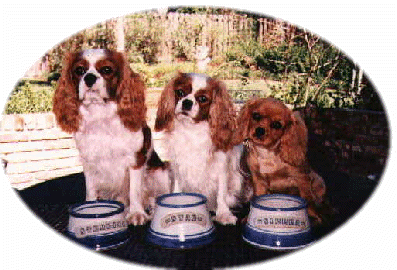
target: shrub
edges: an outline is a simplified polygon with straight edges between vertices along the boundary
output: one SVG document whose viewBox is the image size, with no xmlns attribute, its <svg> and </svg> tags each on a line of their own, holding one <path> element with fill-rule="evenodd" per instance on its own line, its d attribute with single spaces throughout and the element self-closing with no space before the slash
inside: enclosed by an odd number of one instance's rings
<svg viewBox="0 0 397 270">
<path fill-rule="evenodd" d="M 135 63 L 131 64 L 131 68 L 136 72 L 139 73 L 143 80 L 144 80 L 147 87 L 163 87 L 166 83 L 170 81 L 175 74 L 179 71 L 184 72 L 196 72 L 196 65 L 192 62 L 182 62 L 178 63 L 169 64 L 165 63 L 160 63 L 155 65 L 151 65 L 143 63 Z"/>
<path fill-rule="evenodd" d="M 197 18 L 195 18 L 191 21 L 186 19 L 183 16 L 178 25 L 178 28 L 172 36 L 172 44 L 173 42 L 172 51 L 172 55 L 174 59 L 186 59 L 191 61 L 195 60 L 196 49 L 196 45 L 198 45 L 202 31 L 203 25 L 201 21 Z"/>
<path fill-rule="evenodd" d="M 161 23 L 161 21 L 147 13 L 141 14 L 135 14 L 131 16 L 127 17 L 125 36 L 125 47 L 128 54 L 129 60 L 134 63 L 157 63 L 164 31 L 164 27 Z"/>
<path fill-rule="evenodd" d="M 30 113 L 47 112 L 52 110 L 52 99 L 54 92 L 55 87 L 55 83 L 51 83 L 51 85 L 44 86 L 31 83 L 32 82 L 21 82 L 16 86 L 14 90 L 11 94 L 5 108 L 5 114 L 23 114 Z"/>
</svg>

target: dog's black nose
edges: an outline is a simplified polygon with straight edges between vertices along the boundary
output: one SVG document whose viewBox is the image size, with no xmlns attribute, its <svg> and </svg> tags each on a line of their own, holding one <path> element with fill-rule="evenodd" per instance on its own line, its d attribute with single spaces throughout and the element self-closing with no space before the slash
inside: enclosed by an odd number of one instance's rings
<svg viewBox="0 0 397 270">
<path fill-rule="evenodd" d="M 266 133 L 265 129 L 261 127 L 259 127 L 255 129 L 255 131 L 254 136 L 259 139 L 265 135 Z"/>
<path fill-rule="evenodd" d="M 193 101 L 189 100 L 190 99 L 185 99 L 182 103 L 182 109 L 186 111 L 192 110 L 191 109 L 193 105 Z"/>
<path fill-rule="evenodd" d="M 94 85 L 97 79 L 97 78 L 94 74 L 90 73 L 89 73 L 85 75 L 84 79 L 85 83 L 88 87 L 92 87 L 92 85 Z"/>
</svg>

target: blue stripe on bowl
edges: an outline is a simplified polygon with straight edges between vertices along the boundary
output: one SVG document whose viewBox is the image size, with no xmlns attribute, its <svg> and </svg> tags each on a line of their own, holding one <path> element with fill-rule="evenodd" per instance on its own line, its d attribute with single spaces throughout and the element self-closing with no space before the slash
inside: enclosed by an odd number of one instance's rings
<svg viewBox="0 0 397 270">
<path fill-rule="evenodd" d="M 310 230 L 306 230 L 298 233 L 290 234 L 279 233 L 271 232 L 273 233 L 262 231 L 256 230 L 251 227 L 246 225 L 243 232 L 243 240 L 253 245 L 266 249 L 280 249 L 278 250 L 287 249 L 294 249 L 303 247 L 309 244 L 312 240 L 312 236 Z"/>
<path fill-rule="evenodd" d="M 91 249 L 100 250 L 104 250 L 112 248 L 119 246 L 123 244 L 129 239 L 129 235 L 127 230 L 125 230 L 118 232 L 99 235 L 87 236 L 83 238 L 77 238 L 73 232 L 67 231 L 67 236 L 68 236 L 75 241 Z"/>
<path fill-rule="evenodd" d="M 203 195 L 196 193 L 186 193 L 182 192 L 180 193 L 175 193 L 167 194 L 159 196 L 156 200 L 157 205 L 170 208 L 185 208 L 192 207 L 204 204 L 207 202 L 207 198 Z M 189 196 L 196 197 L 200 198 L 200 201 L 196 203 L 186 204 L 171 204 L 162 202 L 167 198 L 172 197 L 176 197 L 178 196 Z"/>
<path fill-rule="evenodd" d="M 151 227 L 147 230 L 149 230 L 149 232 L 153 233 L 162 237 L 169 238 L 175 238 L 175 239 L 179 238 L 179 235 L 175 234 L 175 235 L 158 232 L 154 230 Z M 204 232 L 199 233 L 195 234 L 192 234 L 184 235 L 185 238 L 197 238 L 210 233 L 216 229 L 213 227 L 210 228 L 210 229 Z"/>
<path fill-rule="evenodd" d="M 146 237 L 147 241 L 153 244 L 161 246 L 167 248 L 176 248 L 181 249 L 192 248 L 201 246 L 209 244 L 214 241 L 215 237 L 215 230 L 216 229 L 212 228 L 206 232 L 193 235 L 186 235 L 183 241 L 178 236 L 171 235 L 167 235 L 160 233 L 158 233 L 149 228 Z"/>
<path fill-rule="evenodd" d="M 102 218 L 111 216 L 117 214 L 122 213 L 124 210 L 124 205 L 121 203 L 116 201 L 108 200 L 99 200 L 95 201 L 88 201 L 81 203 L 80 203 L 73 205 L 69 208 L 69 212 L 70 216 L 76 217 L 79 218 L 86 218 L 90 219 L 95 218 Z M 97 208 L 99 207 L 105 207 L 114 209 L 107 213 L 95 214 L 87 214 L 79 213 L 80 210 L 90 208 Z"/>
<path fill-rule="evenodd" d="M 251 204 L 252 207 L 268 211 L 297 211 L 307 207 L 307 202 L 302 198 L 297 196 L 282 194 L 273 194 L 271 195 L 263 195 L 255 197 L 252 201 Z M 275 200 L 273 199 L 288 201 L 292 201 L 297 202 L 301 205 L 294 207 L 269 207 L 261 205 L 258 203 L 260 202 L 268 200 Z"/>
</svg>

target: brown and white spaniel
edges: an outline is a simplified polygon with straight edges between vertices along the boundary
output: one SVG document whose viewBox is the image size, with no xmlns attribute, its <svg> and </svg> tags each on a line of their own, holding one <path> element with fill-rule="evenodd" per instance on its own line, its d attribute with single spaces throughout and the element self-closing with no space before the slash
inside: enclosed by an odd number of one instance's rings
<svg viewBox="0 0 397 270">
<path fill-rule="evenodd" d="M 321 213 L 317 210 L 327 203 L 325 199 L 326 187 L 322 178 L 315 172 L 311 168 L 306 157 L 308 136 L 306 127 L 303 121 L 298 114 L 293 112 L 285 105 L 282 102 L 272 98 L 256 98 L 248 101 L 241 110 L 238 119 L 238 128 L 234 135 L 234 142 L 239 143 L 244 142 L 247 150 L 243 156 L 243 163 L 247 164 L 254 195 L 259 195 L 273 193 L 282 193 L 300 196 L 308 201 L 308 213 L 313 218 L 316 223 L 321 223 Z"/>
<path fill-rule="evenodd" d="M 144 84 L 138 75 L 132 71 L 122 53 L 103 49 L 92 49 L 66 55 L 61 76 L 53 100 L 53 111 L 59 126 L 63 130 L 73 134 L 79 151 L 86 181 L 86 200 L 109 199 L 117 200 L 125 204 L 128 222 L 135 225 L 143 224 L 150 218 L 145 209 L 152 204 L 157 195 L 170 192 L 171 186 L 168 173 L 167 164 L 162 162 L 153 149 L 151 131 L 146 122 L 145 89 Z"/>
<path fill-rule="evenodd" d="M 178 192 L 195 192 L 205 195 L 208 199 L 207 204 L 210 211 L 215 211 L 215 220 L 223 224 L 235 224 L 237 219 L 232 213 L 230 208 L 237 204 L 242 186 L 242 178 L 237 169 L 241 149 L 232 145 L 232 134 L 236 127 L 235 113 L 231 99 L 225 86 L 220 81 L 203 74 L 191 73 L 180 73 L 166 85 L 161 95 L 155 123 L 155 131 L 165 131 L 165 144 L 175 180 L 174 191 Z"/>
</svg>

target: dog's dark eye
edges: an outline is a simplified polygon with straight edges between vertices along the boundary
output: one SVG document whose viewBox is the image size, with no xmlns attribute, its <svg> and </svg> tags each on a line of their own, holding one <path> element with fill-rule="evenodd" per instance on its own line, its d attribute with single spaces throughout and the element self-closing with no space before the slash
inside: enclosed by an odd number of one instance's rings
<svg viewBox="0 0 397 270">
<path fill-rule="evenodd" d="M 199 103 L 204 103 L 208 101 L 208 98 L 205 96 L 199 96 L 198 95 L 197 100 Z"/>
<path fill-rule="evenodd" d="M 257 112 L 253 112 L 252 117 L 252 119 L 256 121 L 260 121 L 262 118 L 262 116 Z"/>
<path fill-rule="evenodd" d="M 85 74 L 86 72 L 86 68 L 82 66 L 79 66 L 75 68 L 74 72 L 77 76 L 81 76 Z"/>
<path fill-rule="evenodd" d="M 185 96 L 185 92 L 183 90 L 179 89 L 178 89 L 174 91 L 176 92 L 175 93 L 177 97 L 181 98 Z"/>
<path fill-rule="evenodd" d="M 283 127 L 281 123 L 279 121 L 275 121 L 271 123 L 270 127 L 274 129 L 281 129 Z"/>
<path fill-rule="evenodd" d="M 100 68 L 99 72 L 103 75 L 108 75 L 112 73 L 113 71 L 113 69 L 109 66 L 105 66 L 101 68 Z"/>
</svg>

